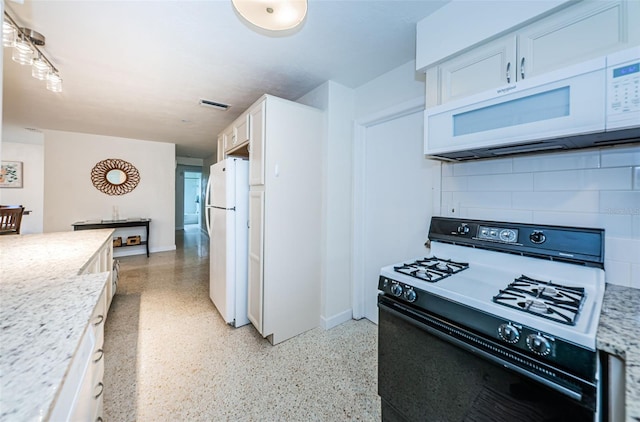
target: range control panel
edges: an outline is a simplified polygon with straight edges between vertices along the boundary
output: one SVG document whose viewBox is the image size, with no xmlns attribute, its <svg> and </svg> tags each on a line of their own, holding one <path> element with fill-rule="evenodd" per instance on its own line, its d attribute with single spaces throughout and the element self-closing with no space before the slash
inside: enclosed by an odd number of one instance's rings
<svg viewBox="0 0 640 422">
<path fill-rule="evenodd" d="M 518 240 L 518 229 L 504 228 L 493 227 L 485 226 L 480 225 L 478 231 L 478 238 L 483 240 L 496 241 L 510 243 L 516 243 Z"/>
<path fill-rule="evenodd" d="M 604 230 L 599 228 L 587 228 L 479 220 L 463 219 L 433 216 L 431 220 L 429 231 L 429 240 L 465 246 L 484 248 L 499 251 L 526 255 L 531 254 L 539 259 L 544 257 L 603 267 L 604 259 Z"/>
</svg>

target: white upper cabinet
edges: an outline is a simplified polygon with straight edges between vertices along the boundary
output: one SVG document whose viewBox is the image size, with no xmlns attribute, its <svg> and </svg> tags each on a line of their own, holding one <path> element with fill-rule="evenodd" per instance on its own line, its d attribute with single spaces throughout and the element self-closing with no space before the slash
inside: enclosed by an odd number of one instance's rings
<svg viewBox="0 0 640 422">
<path fill-rule="evenodd" d="M 233 125 L 231 125 L 225 129 L 222 134 L 225 148 L 224 150 L 226 154 L 227 153 L 232 149 L 233 149 L 234 144 L 233 143 Z"/>
<path fill-rule="evenodd" d="M 217 162 L 224 160 L 225 156 L 225 147 L 224 138 L 223 134 L 219 134 L 217 140 Z"/>
<path fill-rule="evenodd" d="M 495 40 L 483 44 L 426 70 L 426 106 L 431 107 L 501 86 L 624 49 L 640 45 L 640 1 L 592 1 L 588 0 L 571 6 Z"/>
<path fill-rule="evenodd" d="M 630 1 L 586 1 L 528 26 L 518 32 L 518 79 L 534 76 L 634 46 L 640 45 L 640 2 L 634 0 Z"/>
<path fill-rule="evenodd" d="M 249 115 L 251 126 L 249 141 L 249 182 L 250 186 L 264 185 L 265 181 L 264 171 L 265 165 L 265 157 L 264 153 L 265 147 L 265 116 L 266 102 L 262 101 L 249 110 Z"/>
<path fill-rule="evenodd" d="M 225 152 L 232 152 L 247 143 L 249 139 L 249 114 L 244 114 L 235 120 L 231 126 L 226 129 L 223 133 L 226 139 Z"/>
<path fill-rule="evenodd" d="M 247 114 L 243 114 L 240 118 L 235 121 L 233 125 L 234 136 L 233 141 L 234 139 L 234 146 L 238 146 L 246 143 L 249 139 L 249 117 L 248 112 Z"/>
<path fill-rule="evenodd" d="M 512 35 L 495 40 L 445 62 L 434 70 L 439 73 L 440 83 L 440 90 L 434 90 L 428 94 L 427 102 L 428 106 L 444 103 L 480 92 L 515 81 L 516 71 L 515 59 L 516 53 L 516 36 Z M 432 80 L 437 74 L 430 69 L 427 74 L 427 80 Z"/>
</svg>

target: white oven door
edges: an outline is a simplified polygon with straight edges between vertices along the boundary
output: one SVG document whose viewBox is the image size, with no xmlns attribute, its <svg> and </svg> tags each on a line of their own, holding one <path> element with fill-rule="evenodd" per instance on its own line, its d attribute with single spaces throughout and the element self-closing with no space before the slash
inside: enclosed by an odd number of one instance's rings
<svg viewBox="0 0 640 422">
<path fill-rule="evenodd" d="M 458 101 L 427 109 L 425 113 L 425 154 L 432 155 L 483 148 L 512 145 L 579 134 L 602 132 L 605 128 L 605 108 L 606 82 L 605 59 L 601 58 L 544 75 Z"/>
</svg>

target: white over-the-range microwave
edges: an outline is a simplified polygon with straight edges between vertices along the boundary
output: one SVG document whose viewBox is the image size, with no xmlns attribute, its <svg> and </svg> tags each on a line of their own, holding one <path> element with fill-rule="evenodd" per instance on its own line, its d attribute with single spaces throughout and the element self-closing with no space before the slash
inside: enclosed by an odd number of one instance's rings
<svg viewBox="0 0 640 422">
<path fill-rule="evenodd" d="M 640 46 L 565 68 L 469 97 L 425 110 L 425 155 L 433 158 L 457 161 L 503 156 L 512 154 L 604 146 L 623 143 L 640 142 Z"/>
</svg>

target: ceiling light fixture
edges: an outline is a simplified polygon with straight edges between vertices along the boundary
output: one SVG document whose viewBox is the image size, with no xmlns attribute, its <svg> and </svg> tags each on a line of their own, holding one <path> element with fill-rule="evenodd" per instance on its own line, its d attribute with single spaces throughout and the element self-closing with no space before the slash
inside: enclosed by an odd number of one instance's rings
<svg viewBox="0 0 640 422">
<path fill-rule="evenodd" d="M 62 79 L 60 78 L 58 70 L 44 54 L 39 47 L 45 45 L 45 37 L 41 34 L 29 28 L 21 27 L 5 10 L 3 24 L 3 47 L 13 47 L 12 59 L 22 65 L 32 65 L 32 76 L 39 80 L 46 80 L 46 85 L 47 89 L 53 92 L 62 92 Z"/>
<path fill-rule="evenodd" d="M 10 22 L 6 18 L 3 22 L 3 47 L 13 47 L 17 36 L 17 31 L 14 26 L 12 26 Z"/>
<path fill-rule="evenodd" d="M 294 28 L 302 23 L 305 18 L 307 11 L 307 0 L 231 0 L 234 8 L 242 17 L 250 23 L 256 26 L 267 30 L 276 31 L 288 30 Z"/>
</svg>

